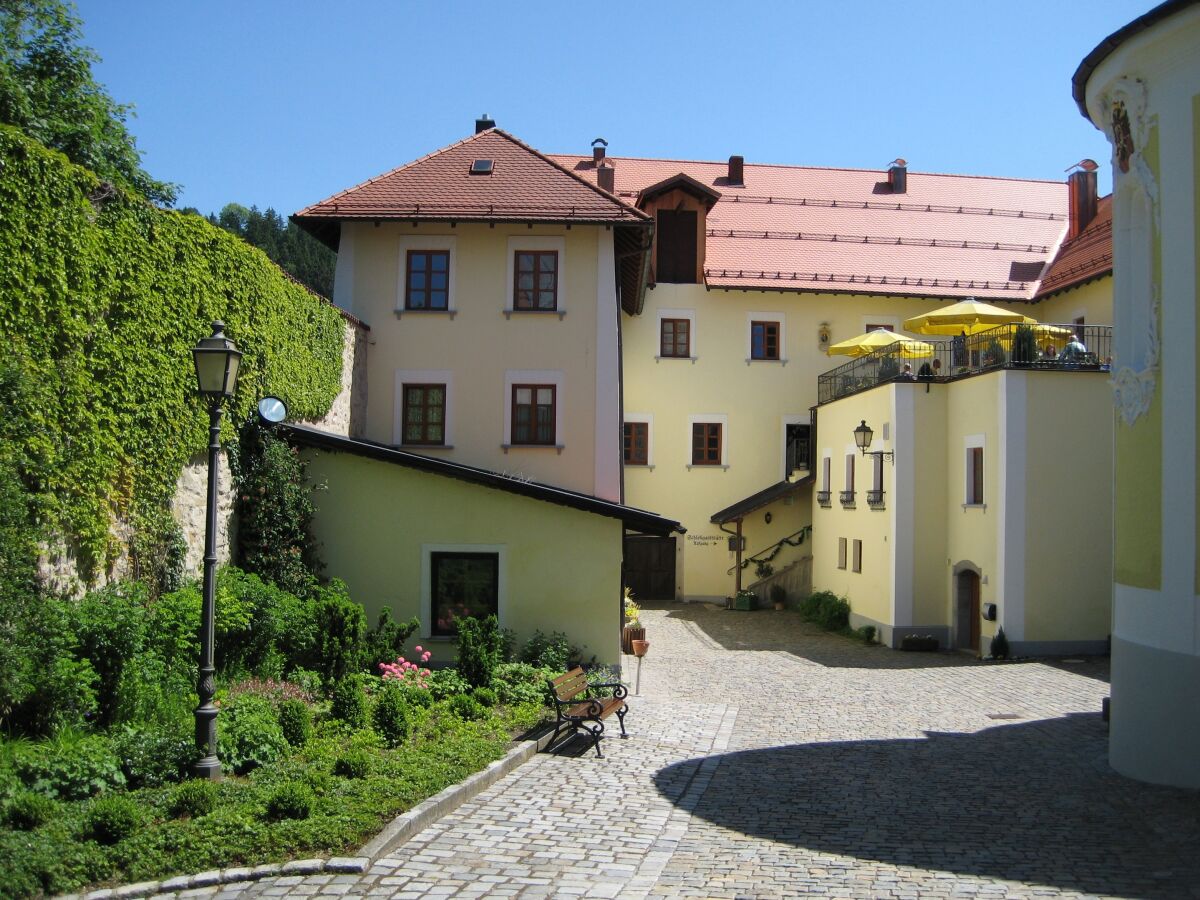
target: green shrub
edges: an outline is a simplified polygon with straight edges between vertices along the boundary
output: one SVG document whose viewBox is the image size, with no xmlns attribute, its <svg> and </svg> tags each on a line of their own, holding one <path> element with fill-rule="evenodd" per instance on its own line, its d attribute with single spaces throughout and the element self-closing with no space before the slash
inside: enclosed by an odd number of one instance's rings
<svg viewBox="0 0 1200 900">
<path fill-rule="evenodd" d="M 10 828 L 27 831 L 35 829 L 53 818 L 58 808 L 58 804 L 48 797 L 28 790 L 19 789 L 8 802 L 4 809 L 4 822 Z"/>
<path fill-rule="evenodd" d="M 815 622 L 821 627 L 830 631 L 840 631 L 848 628 L 850 608 L 849 604 L 845 599 L 829 594 L 821 600 Z"/>
<path fill-rule="evenodd" d="M 297 687 L 308 697 L 312 698 L 321 695 L 324 687 L 321 675 L 311 669 L 295 668 L 287 676 L 287 681 Z"/>
<path fill-rule="evenodd" d="M 277 715 L 280 726 L 286 740 L 294 747 L 302 747 L 311 739 L 313 731 L 311 713 L 307 704 L 301 700 L 295 699 L 290 699 L 282 702 L 278 709 Z"/>
<path fill-rule="evenodd" d="M 307 785 L 296 782 L 288 782 L 279 786 L 269 795 L 266 805 L 266 814 L 268 819 L 274 820 L 293 819 L 297 820 L 306 819 L 311 815 L 315 800 L 312 790 Z"/>
<path fill-rule="evenodd" d="M 394 686 L 386 684 L 377 699 L 372 714 L 373 726 L 389 747 L 397 747 L 406 740 L 411 732 L 411 724 L 408 707 L 402 692 Z"/>
<path fill-rule="evenodd" d="M 72 612 L 73 626 L 78 641 L 78 652 L 91 663 L 98 677 L 99 723 L 107 726 L 116 719 L 119 684 L 125 665 L 143 650 L 146 637 L 145 630 L 148 587 L 140 582 L 122 582 L 89 593 L 75 605 Z"/>
<path fill-rule="evenodd" d="M 506 663 L 497 667 L 494 682 L 500 703 L 508 706 L 533 703 L 549 704 L 548 679 L 562 673 L 547 669 L 541 669 L 526 663 Z"/>
<path fill-rule="evenodd" d="M 125 723 L 153 723 L 171 725 L 190 718 L 197 703 L 195 684 L 196 659 L 178 660 L 168 663 L 153 649 L 138 654 L 124 664 L 117 690 L 114 721 Z"/>
<path fill-rule="evenodd" d="M 475 697 L 465 694 L 451 696 L 446 702 L 447 708 L 456 716 L 466 721 L 472 721 L 484 719 L 489 715 L 489 710 L 482 705 Z"/>
<path fill-rule="evenodd" d="M 371 755 L 363 749 L 351 749 L 339 756 L 334 764 L 333 771 L 335 775 L 349 779 L 359 779 L 366 778 L 371 772 Z"/>
<path fill-rule="evenodd" d="M 472 692 L 471 696 L 483 706 L 489 708 L 495 707 L 498 703 L 498 692 L 492 688 L 477 688 Z"/>
<path fill-rule="evenodd" d="M 876 634 L 876 627 L 872 625 L 865 625 L 857 628 L 855 632 L 856 636 L 866 644 L 870 644 L 874 643 Z"/>
<path fill-rule="evenodd" d="M 13 761 L 14 771 L 23 783 L 32 790 L 49 797 L 71 801 L 85 799 L 101 792 L 125 786 L 125 779 L 119 758 L 108 739 L 99 735 L 87 735 L 67 729 L 57 734 L 53 739 L 20 747 Z"/>
<path fill-rule="evenodd" d="M 263 698 L 252 695 L 242 695 L 223 710 L 218 720 L 219 753 L 224 764 L 241 774 L 274 761 L 287 752 L 288 744 L 271 703 Z"/>
<path fill-rule="evenodd" d="M 218 789 L 216 784 L 206 779 L 191 779 L 180 784 L 172 791 L 168 803 L 169 814 L 175 818 L 189 817 L 195 819 L 209 814 L 215 809 L 218 797 Z"/>
<path fill-rule="evenodd" d="M 404 622 L 396 622 L 392 618 L 390 609 L 384 608 L 381 612 L 374 628 L 367 633 L 363 641 L 360 656 L 360 666 L 372 674 L 379 675 L 378 664 L 382 662 L 391 662 L 403 654 L 404 646 L 408 639 L 419 627 L 419 621 L 416 617 Z"/>
<path fill-rule="evenodd" d="M 800 603 L 800 611 L 802 615 L 806 620 L 815 622 L 817 618 L 823 602 L 828 598 L 836 599 L 836 595 L 828 591 L 819 591 L 811 594 L 803 599 Z"/>
<path fill-rule="evenodd" d="M 329 585 L 314 589 L 315 593 L 309 604 L 314 638 L 312 649 L 305 664 L 321 673 L 326 685 L 334 684 L 360 668 L 363 639 L 367 630 L 364 608 L 350 599 L 345 583 L 335 578 Z"/>
<path fill-rule="evenodd" d="M 1008 659 L 1010 654 L 1009 642 L 1001 625 L 990 641 L 989 650 L 990 654 L 993 659 Z"/>
<path fill-rule="evenodd" d="M 473 687 L 490 687 L 496 666 L 503 662 L 503 638 L 495 615 L 490 615 L 482 619 L 471 617 L 462 617 L 455 620 L 458 638 L 458 669 L 463 678 Z"/>
<path fill-rule="evenodd" d="M 231 566 L 219 570 L 217 581 L 217 608 L 224 613 L 218 620 L 217 667 L 220 672 L 228 674 L 248 673 L 263 678 L 281 678 L 287 663 L 287 654 L 280 646 L 287 646 L 292 653 L 296 645 L 309 643 L 308 634 L 304 629 L 308 619 L 304 602 L 294 594 L 265 581 L 257 575 Z"/>
<path fill-rule="evenodd" d="M 331 699 L 330 715 L 334 719 L 345 723 L 353 729 L 358 729 L 366 726 L 368 715 L 368 705 L 363 683 L 363 676 L 355 674 L 346 676 L 334 684 Z"/>
<path fill-rule="evenodd" d="M 457 669 L 449 668 L 433 671 L 428 679 L 430 692 L 434 700 L 443 700 L 456 695 L 469 693 L 473 688 L 460 673 Z"/>
<path fill-rule="evenodd" d="M 83 821 L 85 833 L 100 844 L 111 845 L 123 840 L 135 832 L 142 822 L 142 811 L 136 800 L 124 794 L 115 794 L 94 799 L 84 814 Z"/>
<path fill-rule="evenodd" d="M 540 630 L 536 630 L 533 635 L 522 648 L 519 655 L 519 661 L 536 667 L 553 669 L 560 672 L 568 670 L 571 659 L 579 656 L 578 650 L 571 647 L 566 634 L 562 632 L 555 632 L 548 636 Z"/>
<path fill-rule="evenodd" d="M 96 672 L 88 660 L 79 658 L 72 625 L 72 602 L 56 598 L 35 596 L 11 598 L 0 610 L 0 647 L 13 651 L 7 656 L 14 667 L 1 678 L 5 696 L 0 698 L 8 707 L 0 706 L 0 716 L 13 732 L 30 736 L 46 736 L 58 729 L 80 727 L 93 717 L 97 709 Z"/>
<path fill-rule="evenodd" d="M 177 721 L 173 726 L 159 725 L 126 726 L 113 736 L 113 747 L 121 762 L 121 767 L 129 788 L 157 787 L 178 781 L 197 756 L 194 737 L 185 721 Z"/>
<path fill-rule="evenodd" d="M 428 708 L 434 703 L 434 697 L 430 690 L 412 684 L 398 683 L 393 683 L 391 689 L 398 691 L 404 699 L 405 703 L 411 708 Z"/>
</svg>

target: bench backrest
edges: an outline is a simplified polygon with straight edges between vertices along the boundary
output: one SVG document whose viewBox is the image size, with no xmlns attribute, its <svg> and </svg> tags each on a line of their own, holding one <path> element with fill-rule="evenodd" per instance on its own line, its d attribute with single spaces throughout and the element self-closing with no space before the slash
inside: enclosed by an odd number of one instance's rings
<svg viewBox="0 0 1200 900">
<path fill-rule="evenodd" d="M 568 702 L 588 689 L 588 684 L 585 673 L 579 666 L 562 675 L 554 678 L 551 683 L 557 699 L 561 702 Z"/>
</svg>

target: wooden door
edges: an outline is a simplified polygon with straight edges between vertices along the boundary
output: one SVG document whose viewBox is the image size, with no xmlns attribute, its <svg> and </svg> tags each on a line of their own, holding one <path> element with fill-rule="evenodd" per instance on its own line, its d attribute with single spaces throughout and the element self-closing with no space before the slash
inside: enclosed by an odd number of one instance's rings
<svg viewBox="0 0 1200 900">
<path fill-rule="evenodd" d="M 669 210 L 659 209 L 657 215 L 657 255 L 655 273 L 656 281 L 663 283 L 697 283 L 697 212 L 689 210 Z"/>
<path fill-rule="evenodd" d="M 676 547 L 674 538 L 632 536 L 625 539 L 624 552 L 625 585 L 631 589 L 635 598 L 639 602 L 650 600 L 674 600 Z"/>
</svg>

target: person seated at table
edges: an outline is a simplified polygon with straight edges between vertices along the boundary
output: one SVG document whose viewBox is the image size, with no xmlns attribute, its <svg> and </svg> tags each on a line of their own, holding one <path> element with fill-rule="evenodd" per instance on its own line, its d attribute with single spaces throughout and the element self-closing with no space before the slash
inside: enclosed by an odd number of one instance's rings
<svg viewBox="0 0 1200 900">
<path fill-rule="evenodd" d="M 1044 360 L 1053 360 L 1057 358 L 1058 353 L 1052 343 L 1048 343 L 1044 348 L 1040 357 Z"/>
<path fill-rule="evenodd" d="M 910 381 L 915 380 L 915 376 L 909 363 L 905 363 L 898 378 L 901 380 Z"/>
<path fill-rule="evenodd" d="M 1071 339 L 1064 348 L 1062 352 L 1059 356 L 1059 360 L 1064 361 L 1077 362 L 1081 360 L 1087 352 L 1085 345 L 1082 342 L 1078 335 L 1072 335 Z"/>
<path fill-rule="evenodd" d="M 925 361 L 920 367 L 918 371 L 917 378 L 921 380 L 932 380 L 934 373 L 929 361 Z"/>
</svg>

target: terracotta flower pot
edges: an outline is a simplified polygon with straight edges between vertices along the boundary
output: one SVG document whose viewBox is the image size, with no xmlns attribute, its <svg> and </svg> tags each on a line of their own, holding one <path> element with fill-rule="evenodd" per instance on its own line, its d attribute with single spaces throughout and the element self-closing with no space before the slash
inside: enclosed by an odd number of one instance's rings
<svg viewBox="0 0 1200 900">
<path fill-rule="evenodd" d="M 627 625 L 622 629 L 621 644 L 622 653 L 629 654 L 633 653 L 632 645 L 632 641 L 637 640 L 645 639 L 645 628 L 640 626 L 633 626 Z"/>
<path fill-rule="evenodd" d="M 650 645 L 649 641 L 642 639 L 634 639 L 632 642 L 632 649 L 634 657 L 644 657 L 648 651 Z"/>
</svg>

